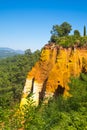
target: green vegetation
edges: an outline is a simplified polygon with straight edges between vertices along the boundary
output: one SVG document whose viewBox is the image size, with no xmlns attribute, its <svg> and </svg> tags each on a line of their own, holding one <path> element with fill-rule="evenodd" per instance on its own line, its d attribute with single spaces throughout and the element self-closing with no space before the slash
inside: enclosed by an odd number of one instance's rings
<svg viewBox="0 0 87 130">
<path fill-rule="evenodd" d="M 53 27 L 51 31 L 51 35 L 52 33 L 50 40 L 50 42 L 53 42 L 59 45 L 64 47 L 79 46 L 80 47 L 81 46 L 85 46 L 86 48 L 87 44 L 87 39 L 86 32 L 86 28 L 84 25 L 84 31 L 83 29 L 84 34 L 83 35 L 85 36 L 81 36 L 79 31 L 78 30 L 74 30 L 74 34 L 73 35 L 69 35 L 69 34 L 72 29 L 70 24 L 66 22 L 62 23 L 59 27 L 59 25 L 53 25 Z"/>
<path fill-rule="evenodd" d="M 57 99 L 51 98 L 48 104 L 41 104 L 37 107 L 31 106 L 33 105 L 25 106 L 24 118 L 19 113 L 19 116 L 13 116 L 15 111 L 10 111 L 6 110 L 5 112 L 0 108 L 1 109 L 0 113 L 1 117 L 0 117 L 2 122 L 4 119 L 3 130 L 17 130 L 20 128 L 24 128 L 24 130 L 62 130 L 87 130 L 87 74 L 84 74 L 82 73 L 79 78 L 71 78 L 71 82 L 69 83 L 70 87 L 70 92 L 72 95 L 73 96 L 66 99 L 65 99 L 60 95 Z M 16 109 L 18 109 L 17 107 Z M 31 103 L 32 105 L 32 102 Z"/>
<path fill-rule="evenodd" d="M 74 36 L 79 37 L 80 37 L 80 32 L 78 30 L 74 30 Z"/>
<path fill-rule="evenodd" d="M 40 54 L 40 51 L 38 50 L 33 53 L 29 54 L 24 53 L 26 54 L 23 55 L 16 55 L 16 56 L 4 59 L 1 59 L 0 62 L 0 106 L 5 107 L 12 106 L 16 103 L 20 101 L 21 96 L 23 88 L 25 82 L 26 76 L 29 70 L 31 70 L 32 67 L 39 58 Z"/>
<path fill-rule="evenodd" d="M 84 26 L 84 36 L 86 36 L 86 26 Z"/>
<path fill-rule="evenodd" d="M 30 49 L 27 49 L 23 55 L 18 55 L 11 57 L 6 58 L 4 59 L 0 59 L 0 130 L 52 130 L 87 130 L 87 73 L 81 73 L 81 75 L 77 78 L 71 77 L 71 80 L 69 84 L 70 88 L 70 92 L 72 96 L 66 99 L 61 95 L 57 98 L 55 99 L 54 97 L 50 99 L 48 104 L 45 104 L 41 103 L 38 107 L 32 106 L 33 102 L 29 101 L 29 105 L 24 106 L 24 115 L 25 116 L 21 115 L 19 105 L 22 93 L 23 87 L 25 83 L 27 73 L 29 72 L 39 58 L 40 54 L 40 51 L 38 50 L 33 53 L 32 53 Z M 79 31 L 75 30 L 73 35 L 69 35 L 69 34 L 72 29 L 70 24 L 66 22 L 62 23 L 64 24 L 52 26 L 54 27 L 53 28 L 51 32 L 52 34 L 50 41 L 62 46 L 65 47 L 82 46 L 87 47 L 87 46 L 86 26 L 84 29 L 84 37 L 81 36 Z"/>
<path fill-rule="evenodd" d="M 54 25 L 51 32 L 52 34 L 52 35 L 60 37 L 67 36 L 70 32 L 72 29 L 70 24 L 66 22 L 63 22 L 60 26 L 58 25 Z"/>
<path fill-rule="evenodd" d="M 72 35 L 70 36 L 68 36 L 64 37 L 66 36 L 62 37 L 58 37 L 58 38 L 53 36 L 52 38 L 53 38 L 55 43 L 61 46 L 66 47 L 71 47 L 75 46 L 79 47 L 83 46 L 86 47 L 87 45 L 87 36 L 83 37 L 78 36 L 74 35 L 76 36 Z"/>
</svg>

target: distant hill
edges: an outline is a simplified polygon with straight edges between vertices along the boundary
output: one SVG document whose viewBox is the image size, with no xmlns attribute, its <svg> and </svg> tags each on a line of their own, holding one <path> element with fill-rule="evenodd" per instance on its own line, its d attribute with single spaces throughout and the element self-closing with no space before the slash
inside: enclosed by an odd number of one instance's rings
<svg viewBox="0 0 87 130">
<path fill-rule="evenodd" d="M 4 58 L 13 56 L 19 54 L 24 54 L 24 51 L 20 50 L 16 50 L 9 48 L 4 47 L 0 47 L 0 58 Z"/>
</svg>

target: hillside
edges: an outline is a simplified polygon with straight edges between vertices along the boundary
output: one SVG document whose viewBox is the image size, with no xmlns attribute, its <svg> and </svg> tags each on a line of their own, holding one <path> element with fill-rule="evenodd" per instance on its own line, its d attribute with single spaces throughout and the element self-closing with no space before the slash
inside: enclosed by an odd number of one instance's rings
<svg viewBox="0 0 87 130">
<path fill-rule="evenodd" d="M 44 46 L 41 52 L 39 51 L 30 54 L 18 55 L 13 57 L 7 58 L 0 60 L 0 129 L 19 130 L 75 130 L 86 130 L 87 128 L 87 72 L 87 49 L 84 47 L 72 47 L 64 48 L 56 44 L 52 43 L 53 44 L 48 44 Z M 19 107 L 20 105 L 20 98 L 21 100 L 21 105 L 24 107 Z M 26 80 L 25 87 L 24 84 L 25 80 L 26 79 Z M 39 106 L 34 106 L 34 103 Z M 26 101 L 28 101 L 28 104 L 26 104 Z M 46 98 L 48 100 L 43 100 Z M 27 74 L 27 80 L 26 78 Z M 22 95 L 22 100 L 21 98 Z M 48 103 L 45 102 L 47 101 Z M 22 114 L 21 112 L 22 109 Z"/>
<path fill-rule="evenodd" d="M 0 58 L 4 58 L 13 56 L 19 54 L 24 54 L 24 52 L 20 50 L 14 50 L 10 48 L 8 48 L 2 47 L 4 48 L 0 47 Z"/>
</svg>

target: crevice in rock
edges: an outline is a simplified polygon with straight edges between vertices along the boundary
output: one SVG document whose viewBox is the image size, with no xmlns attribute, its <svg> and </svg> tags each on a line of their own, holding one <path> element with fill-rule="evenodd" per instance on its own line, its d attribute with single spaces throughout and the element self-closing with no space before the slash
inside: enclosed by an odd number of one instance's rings
<svg viewBox="0 0 87 130">
<path fill-rule="evenodd" d="M 55 89 L 54 96 L 55 98 L 59 96 L 59 95 L 63 95 L 65 88 L 60 85 L 59 84 L 56 90 Z"/>
</svg>

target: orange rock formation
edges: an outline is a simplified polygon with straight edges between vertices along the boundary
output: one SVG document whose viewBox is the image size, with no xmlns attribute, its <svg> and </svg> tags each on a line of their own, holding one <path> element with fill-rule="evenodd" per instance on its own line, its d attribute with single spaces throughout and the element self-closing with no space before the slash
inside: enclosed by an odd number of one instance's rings
<svg viewBox="0 0 87 130">
<path fill-rule="evenodd" d="M 41 100 L 46 99 L 44 98 L 48 99 L 53 96 L 58 96 L 58 94 L 62 94 L 65 96 L 69 96 L 69 88 L 68 83 L 71 76 L 80 76 L 78 75 L 82 72 L 87 72 L 87 50 L 84 48 L 64 48 L 57 46 L 59 45 L 51 44 L 47 44 L 42 50 L 41 56 L 40 59 L 28 74 L 24 88 L 23 93 L 22 99 L 21 101 L 21 105 L 26 104 L 27 100 L 26 98 L 30 93 L 34 93 L 33 94 L 32 98 L 35 103 L 35 105 L 38 105 L 40 101 Z"/>
</svg>

